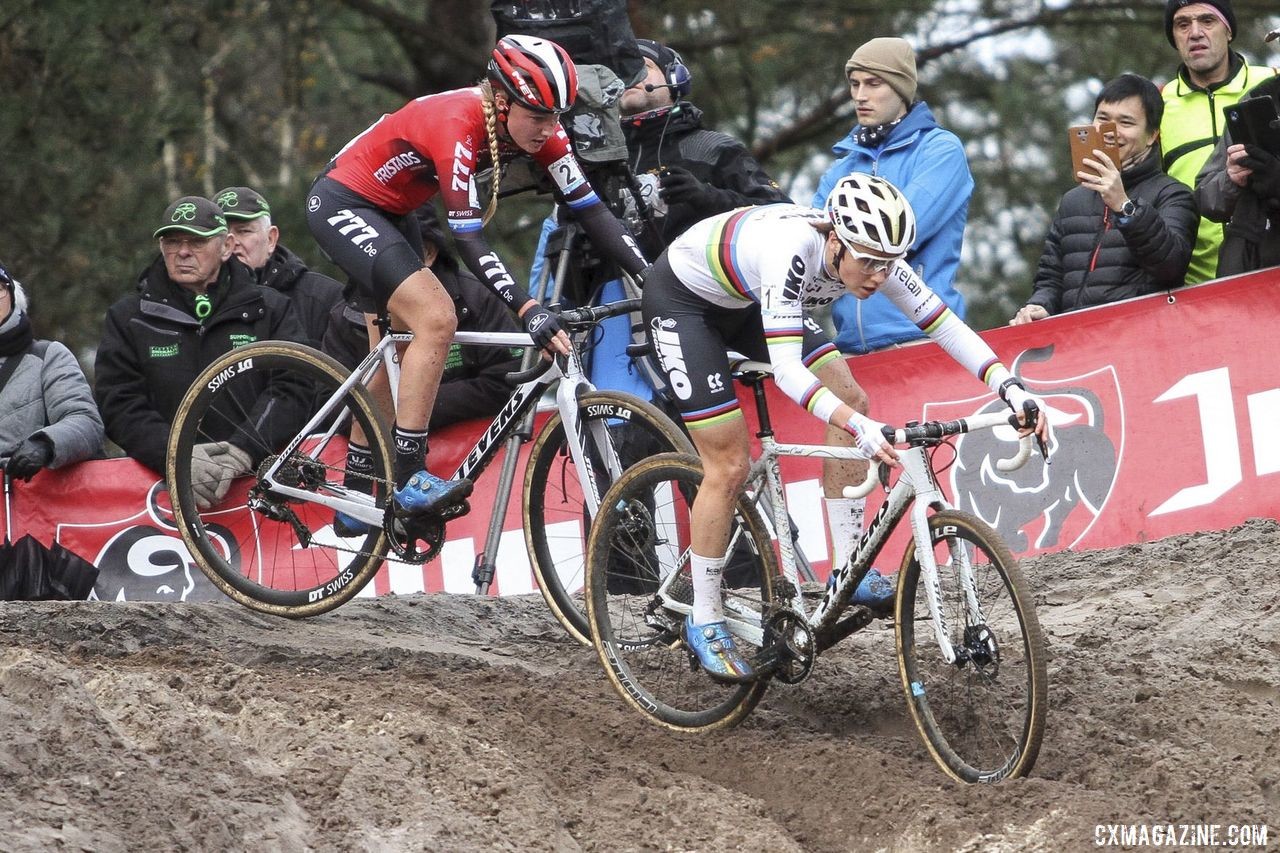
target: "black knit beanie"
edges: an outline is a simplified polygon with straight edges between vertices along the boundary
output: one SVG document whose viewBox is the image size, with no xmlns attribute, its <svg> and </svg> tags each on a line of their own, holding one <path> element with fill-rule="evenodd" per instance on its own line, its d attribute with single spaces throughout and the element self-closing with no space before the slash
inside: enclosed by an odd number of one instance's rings
<svg viewBox="0 0 1280 853">
<path fill-rule="evenodd" d="M 1176 12 L 1185 6 L 1199 4 L 1206 5 L 1216 8 L 1225 19 L 1229 30 L 1229 41 L 1233 40 L 1236 32 L 1236 20 L 1230 0 L 1167 0 L 1164 15 L 1164 24 L 1167 38 L 1171 46 L 1177 47 L 1173 35 L 1173 18 Z"/>
</svg>

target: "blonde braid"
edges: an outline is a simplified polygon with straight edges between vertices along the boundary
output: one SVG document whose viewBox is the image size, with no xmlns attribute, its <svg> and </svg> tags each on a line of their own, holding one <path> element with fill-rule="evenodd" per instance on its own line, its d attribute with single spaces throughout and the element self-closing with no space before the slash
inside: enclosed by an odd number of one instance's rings
<svg viewBox="0 0 1280 853">
<path fill-rule="evenodd" d="M 501 168 L 498 143 L 496 110 L 492 85 L 488 80 L 481 84 L 482 97 L 482 106 L 484 114 L 490 155 L 492 160 L 492 173 L 491 196 L 488 207 L 482 219 L 482 224 L 487 224 L 496 211 L 498 203 L 501 178 Z"/>
</svg>

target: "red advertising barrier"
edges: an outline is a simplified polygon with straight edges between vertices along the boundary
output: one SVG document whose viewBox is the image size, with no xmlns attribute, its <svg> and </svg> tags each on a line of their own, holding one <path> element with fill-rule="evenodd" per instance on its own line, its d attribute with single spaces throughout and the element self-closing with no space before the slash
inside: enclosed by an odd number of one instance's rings
<svg viewBox="0 0 1280 853">
<path fill-rule="evenodd" d="M 1280 369 L 1268 319 L 1280 317 L 1280 273 L 1273 270 L 1191 288 L 983 333 L 997 353 L 1048 405 L 1054 426 L 1053 463 L 1046 468 L 1037 457 L 1016 473 L 999 474 L 993 460 L 1012 454 L 1013 431 L 964 436 L 939 450 L 943 485 L 953 503 L 988 520 L 1021 556 L 1065 549 L 1105 548 L 1199 530 L 1226 528 L 1251 517 L 1278 515 L 1280 501 Z M 199 573 L 173 527 L 162 481 L 132 460 L 94 461 L 16 484 L 11 508 L 14 538 L 28 532 L 45 542 L 57 541 L 102 568 L 95 596 L 110 600 L 200 600 L 219 596 Z M 850 359 L 855 375 L 871 397 L 873 417 L 888 423 L 967 416 L 999 403 L 932 342 Z M 500 460 L 478 481 L 471 514 L 452 523 L 440 558 L 424 567 L 389 563 L 364 594 L 473 591 L 470 573 L 488 525 Z M 791 459 L 785 465 L 793 517 L 801 524 L 801 545 L 822 573 L 829 559 L 816 461 Z M 515 496 L 507 504 L 493 592 L 507 595 L 534 591 L 521 526 L 518 476 Z M 771 387 L 771 413 L 780 439 L 819 442 L 823 428 Z M 451 470 L 485 427 L 478 423 L 461 425 L 432 436 L 433 469 Z M 902 530 L 880 559 L 885 569 L 897 566 Z M 254 545 L 241 539 L 242 553 Z"/>
</svg>

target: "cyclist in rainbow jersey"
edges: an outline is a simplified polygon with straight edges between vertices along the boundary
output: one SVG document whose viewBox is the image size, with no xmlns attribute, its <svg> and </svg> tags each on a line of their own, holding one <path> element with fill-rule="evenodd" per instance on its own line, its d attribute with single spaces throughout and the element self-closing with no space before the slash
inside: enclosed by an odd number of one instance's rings
<svg viewBox="0 0 1280 853">
<path fill-rule="evenodd" d="M 879 290 L 957 361 L 999 395 L 1026 422 L 1026 408 L 1040 404 L 1002 364 L 987 344 L 947 307 L 902 259 L 915 239 L 915 217 L 899 190 L 881 178 L 855 173 L 838 181 L 823 210 L 783 204 L 741 209 L 711 217 L 691 227 L 664 252 L 646 278 L 642 310 L 660 364 L 704 465 L 704 480 L 691 511 L 694 606 L 685 626 L 687 641 L 710 676 L 731 682 L 750 678 L 751 672 L 725 627 L 720 589 L 734 501 L 745 481 L 749 463 L 749 439 L 730 373 L 729 349 L 771 364 L 775 383 L 786 395 L 828 425 L 827 443 L 859 446 L 866 458 L 894 464 L 898 456 L 882 435 L 882 426 L 848 403 L 860 392 L 845 361 L 818 324 L 804 314 L 806 308 L 827 304 L 847 291 L 862 299 Z M 841 486 L 865 478 L 866 461 L 824 465 L 823 483 L 828 502 L 839 499 Z M 847 559 L 852 542 L 833 530 L 833 566 Z M 1047 418 L 1039 417 L 1033 429 L 1042 440 L 1048 440 Z"/>
</svg>

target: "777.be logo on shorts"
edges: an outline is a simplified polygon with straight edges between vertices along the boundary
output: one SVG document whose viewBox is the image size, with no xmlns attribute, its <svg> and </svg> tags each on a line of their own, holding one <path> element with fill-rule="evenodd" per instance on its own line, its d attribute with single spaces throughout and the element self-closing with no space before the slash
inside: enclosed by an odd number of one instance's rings
<svg viewBox="0 0 1280 853">
<path fill-rule="evenodd" d="M 340 234 L 347 237 L 357 246 L 368 255 L 373 256 L 377 254 L 377 248 L 368 242 L 378 236 L 378 232 L 361 217 L 349 209 L 341 209 L 335 215 L 328 218 L 327 223 L 331 226 L 342 226 L 338 228 Z"/>
</svg>

